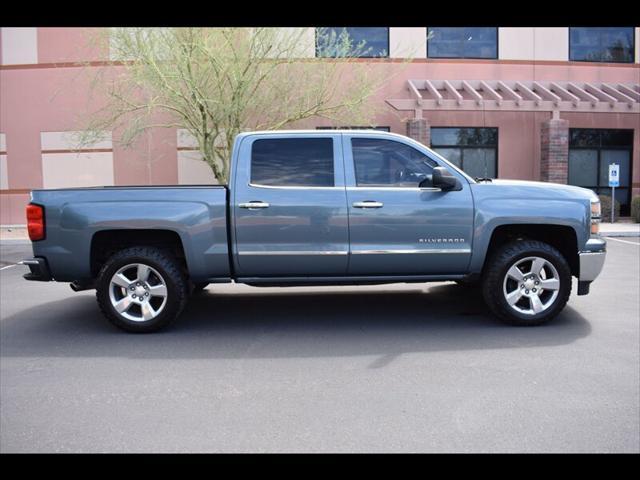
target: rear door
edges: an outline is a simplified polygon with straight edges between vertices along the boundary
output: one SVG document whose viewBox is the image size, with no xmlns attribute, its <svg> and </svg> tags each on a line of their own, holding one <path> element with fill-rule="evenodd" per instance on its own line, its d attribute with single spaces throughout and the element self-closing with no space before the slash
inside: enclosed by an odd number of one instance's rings
<svg viewBox="0 0 640 480">
<path fill-rule="evenodd" d="M 326 276 L 346 274 L 348 258 L 348 224 L 341 135 L 336 133 L 320 133 L 311 135 L 302 133 L 248 135 L 241 141 L 234 175 L 231 199 L 234 219 L 234 243 L 235 263 L 238 276 Z"/>
<path fill-rule="evenodd" d="M 407 140 L 372 133 L 344 134 L 345 170 L 350 226 L 350 257 L 348 273 L 352 275 L 417 275 L 466 273 L 470 259 L 473 225 L 473 202 L 468 181 L 458 172 L 427 150 Z M 430 176 L 434 166 L 443 166 L 460 179 L 463 189 L 456 191 L 443 191 L 438 188 L 417 186 L 421 180 Z"/>
</svg>

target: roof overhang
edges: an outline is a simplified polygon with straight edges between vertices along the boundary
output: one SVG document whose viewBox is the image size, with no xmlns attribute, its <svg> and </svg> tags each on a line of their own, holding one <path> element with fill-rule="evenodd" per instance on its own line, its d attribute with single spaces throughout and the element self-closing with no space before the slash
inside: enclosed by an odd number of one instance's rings
<svg viewBox="0 0 640 480">
<path fill-rule="evenodd" d="M 605 83 L 597 82 L 525 81 L 475 80 L 408 80 L 409 98 L 385 100 L 397 110 L 414 111 L 417 118 L 422 118 L 422 110 L 535 111 L 607 113 L 640 113 L 640 84 Z"/>
</svg>

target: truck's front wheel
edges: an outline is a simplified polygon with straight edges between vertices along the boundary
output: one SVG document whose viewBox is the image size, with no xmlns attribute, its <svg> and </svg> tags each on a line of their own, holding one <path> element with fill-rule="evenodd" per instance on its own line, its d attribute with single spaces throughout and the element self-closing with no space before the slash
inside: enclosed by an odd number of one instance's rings
<svg viewBox="0 0 640 480">
<path fill-rule="evenodd" d="M 110 322 L 123 330 L 140 333 L 157 331 L 177 317 L 184 307 L 188 295 L 187 282 L 176 259 L 164 251 L 150 247 L 132 247 L 120 251 L 111 256 L 101 269 L 97 281 L 96 295 L 100 309 Z"/>
<path fill-rule="evenodd" d="M 483 281 L 483 296 L 490 309 L 502 320 L 513 325 L 539 325 L 552 319 L 563 309 L 567 302 L 571 291 L 571 272 L 567 261 L 557 249 L 543 242 L 531 240 L 522 240 L 502 246 L 490 258 L 485 269 Z"/>
</svg>

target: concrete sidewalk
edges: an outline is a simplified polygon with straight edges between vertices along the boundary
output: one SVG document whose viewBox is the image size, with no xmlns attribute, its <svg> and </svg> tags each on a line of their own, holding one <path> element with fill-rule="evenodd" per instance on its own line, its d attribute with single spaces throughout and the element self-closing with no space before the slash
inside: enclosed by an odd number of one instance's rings
<svg viewBox="0 0 640 480">
<path fill-rule="evenodd" d="M 601 223 L 600 228 L 600 232 L 602 236 L 609 237 L 635 237 L 640 236 L 640 223 L 632 223 L 623 221 L 614 223 L 605 222 Z"/>
</svg>

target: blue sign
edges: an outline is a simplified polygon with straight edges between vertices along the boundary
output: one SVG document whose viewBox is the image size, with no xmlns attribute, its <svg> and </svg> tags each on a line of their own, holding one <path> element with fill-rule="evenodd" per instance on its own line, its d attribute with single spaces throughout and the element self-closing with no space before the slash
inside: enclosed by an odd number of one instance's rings
<svg viewBox="0 0 640 480">
<path fill-rule="evenodd" d="M 609 187 L 618 187 L 619 185 L 619 165 L 615 164 L 610 164 L 609 167 Z"/>
</svg>

